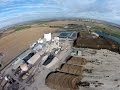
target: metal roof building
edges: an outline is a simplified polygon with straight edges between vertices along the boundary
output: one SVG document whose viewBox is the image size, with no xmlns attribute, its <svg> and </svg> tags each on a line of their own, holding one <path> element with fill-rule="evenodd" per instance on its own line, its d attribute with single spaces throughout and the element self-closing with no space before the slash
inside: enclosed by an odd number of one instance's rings
<svg viewBox="0 0 120 90">
<path fill-rule="evenodd" d="M 75 40 L 77 37 L 77 32 L 75 31 L 63 31 L 65 32 L 61 32 L 58 37 L 61 39 L 66 39 Z"/>
</svg>

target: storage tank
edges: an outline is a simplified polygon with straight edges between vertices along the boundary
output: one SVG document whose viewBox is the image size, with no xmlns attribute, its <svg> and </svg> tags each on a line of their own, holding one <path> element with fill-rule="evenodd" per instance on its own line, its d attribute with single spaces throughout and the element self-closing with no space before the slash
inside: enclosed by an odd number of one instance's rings
<svg viewBox="0 0 120 90">
<path fill-rule="evenodd" d="M 27 71 L 28 69 L 28 67 L 26 63 L 25 63 L 20 66 L 20 67 L 22 71 Z"/>
<path fill-rule="evenodd" d="M 45 37 L 46 41 L 50 41 L 52 39 L 51 34 L 52 33 L 47 33 L 49 34 L 44 34 L 44 39 Z"/>
</svg>

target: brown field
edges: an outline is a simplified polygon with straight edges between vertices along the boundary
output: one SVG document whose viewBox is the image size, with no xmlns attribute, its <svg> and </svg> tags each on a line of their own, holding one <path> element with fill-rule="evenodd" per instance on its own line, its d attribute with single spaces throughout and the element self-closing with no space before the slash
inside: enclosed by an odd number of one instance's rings
<svg viewBox="0 0 120 90">
<path fill-rule="evenodd" d="M 7 30 L 9 31 L 1 32 L 0 33 L 0 38 L 4 37 L 10 34 L 15 32 L 15 30 Z"/>
<path fill-rule="evenodd" d="M 13 59 L 29 47 L 29 45 L 33 43 L 33 42 L 37 40 L 44 35 L 43 34 L 43 33 L 55 31 L 55 30 L 54 28 L 44 27 L 33 27 L 31 28 L 18 31 L 15 32 L 4 37 L 0 38 L 0 52 L 2 56 L 3 54 L 3 57 L 1 59 L 3 67 L 2 68 L 7 64 Z"/>
<path fill-rule="evenodd" d="M 102 30 L 107 32 L 120 35 L 120 29 L 116 27 L 111 26 L 106 24 L 93 22 L 79 21 L 72 21 L 67 20 L 63 21 L 55 21 L 47 23 L 45 24 L 49 26 L 49 25 L 56 26 L 64 26 L 68 24 L 76 24 L 85 26 L 96 27 L 100 27 Z M 105 30 L 104 30 L 101 28 L 105 28 Z"/>
<path fill-rule="evenodd" d="M 75 24 L 84 25 L 84 22 L 78 21 L 69 21 L 65 20 L 67 21 L 57 21 L 46 23 L 46 25 L 50 25 L 59 26 L 64 26 L 68 24 Z"/>
<path fill-rule="evenodd" d="M 95 36 L 87 32 L 80 32 L 80 34 L 76 41 L 76 42 L 75 46 L 79 48 L 79 47 L 84 48 L 100 49 L 107 49 L 112 51 L 119 52 L 119 44 L 115 42 L 110 39 L 108 39 L 101 37 L 93 37 Z"/>
</svg>

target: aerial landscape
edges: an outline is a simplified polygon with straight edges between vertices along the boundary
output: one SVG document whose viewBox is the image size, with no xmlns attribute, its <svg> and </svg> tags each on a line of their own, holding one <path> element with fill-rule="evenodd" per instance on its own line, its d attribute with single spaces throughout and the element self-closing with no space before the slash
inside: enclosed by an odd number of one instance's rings
<svg viewBox="0 0 120 90">
<path fill-rule="evenodd" d="M 38 2 L 31 0 L 26 1 L 24 0 L 0 0 L 0 18 L 1 16 L 0 25 L 0 90 L 120 90 L 120 28 L 120 19 L 118 14 L 120 13 L 116 8 L 120 9 L 119 8 L 119 1 L 115 0 L 105 1 L 101 0 L 101 2 L 97 0 L 77 0 L 73 2 L 72 0 L 59 0 L 61 1 L 53 0 L 38 0 Z M 102 6 L 106 5 L 102 9 L 99 4 Z M 96 9 L 93 7 L 95 5 Z"/>
</svg>

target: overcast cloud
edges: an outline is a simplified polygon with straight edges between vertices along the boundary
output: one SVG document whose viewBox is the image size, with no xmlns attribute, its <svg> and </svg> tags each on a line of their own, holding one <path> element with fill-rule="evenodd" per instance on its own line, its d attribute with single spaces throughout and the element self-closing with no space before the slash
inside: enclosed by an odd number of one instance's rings
<svg viewBox="0 0 120 90">
<path fill-rule="evenodd" d="M 103 20 L 112 22 L 120 24 L 120 0 L 0 0 L 0 27 L 2 27 L 13 24 L 18 23 L 24 21 L 32 20 L 37 19 L 51 18 L 58 17 L 78 17 L 90 18 Z"/>
</svg>

